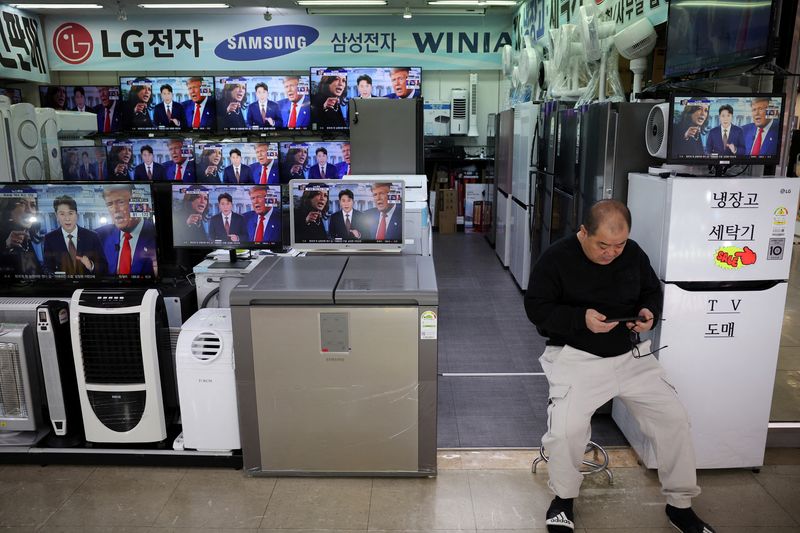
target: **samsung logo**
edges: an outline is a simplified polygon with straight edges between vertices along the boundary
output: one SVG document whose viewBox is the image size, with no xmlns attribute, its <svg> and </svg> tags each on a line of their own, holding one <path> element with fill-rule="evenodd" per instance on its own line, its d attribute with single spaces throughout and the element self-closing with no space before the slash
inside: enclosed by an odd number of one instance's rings
<svg viewBox="0 0 800 533">
<path fill-rule="evenodd" d="M 215 53 L 219 58 L 235 61 L 246 61 L 273 58 L 301 50 L 315 42 L 319 36 L 319 32 L 314 28 L 302 25 L 278 25 L 259 28 L 235 35 L 219 43 L 215 49 Z"/>
</svg>

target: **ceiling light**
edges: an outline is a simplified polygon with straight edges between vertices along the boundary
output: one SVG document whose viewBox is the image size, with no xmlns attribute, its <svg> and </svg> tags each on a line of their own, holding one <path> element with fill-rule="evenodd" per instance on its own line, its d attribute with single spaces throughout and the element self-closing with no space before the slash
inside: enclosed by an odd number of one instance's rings
<svg viewBox="0 0 800 533">
<path fill-rule="evenodd" d="M 406 19 L 410 19 L 412 18 L 412 14 L 410 9 L 407 5 L 403 14 L 403 18 Z"/>
<path fill-rule="evenodd" d="M 168 4 L 167 3 L 153 4 L 148 3 L 146 4 L 138 4 L 138 8 L 149 9 L 223 9 L 231 7 L 224 3 L 196 3 L 176 4 L 172 3 Z"/>
<path fill-rule="evenodd" d="M 102 9 L 104 6 L 97 4 L 53 4 L 27 3 L 23 4 L 9 4 L 13 7 L 21 9 Z"/>
<path fill-rule="evenodd" d="M 517 5 L 517 0 L 429 0 L 427 5 L 438 5 L 461 6 L 513 6 Z"/>
<path fill-rule="evenodd" d="M 387 0 L 297 0 L 296 3 L 301 6 L 377 6 L 382 6 L 387 5 Z"/>
</svg>

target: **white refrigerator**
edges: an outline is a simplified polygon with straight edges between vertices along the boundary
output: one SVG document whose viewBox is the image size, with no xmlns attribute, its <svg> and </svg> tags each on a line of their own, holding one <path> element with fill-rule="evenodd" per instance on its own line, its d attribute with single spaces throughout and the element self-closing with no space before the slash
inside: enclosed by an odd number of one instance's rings
<svg viewBox="0 0 800 533">
<path fill-rule="evenodd" d="M 522 290 L 526 290 L 530 273 L 531 253 L 531 217 L 533 200 L 531 186 L 531 177 L 530 168 L 532 163 L 531 159 L 535 136 L 535 125 L 538 120 L 539 110 L 539 103 L 526 102 L 515 106 L 512 190 L 510 206 L 512 211 L 511 215 L 510 244 L 510 263 L 509 268 L 514 279 Z"/>
<path fill-rule="evenodd" d="M 734 179 L 666 178 L 634 173 L 629 175 L 628 203 L 632 216 L 631 236 L 645 251 L 664 288 L 663 319 L 652 335 L 653 348 L 661 348 L 657 355 L 689 415 L 698 468 L 760 467 L 763 463 L 791 259 L 793 225 L 800 179 L 772 177 Z M 613 418 L 647 467 L 658 467 L 654 451 L 621 401 L 614 400 Z"/>
</svg>

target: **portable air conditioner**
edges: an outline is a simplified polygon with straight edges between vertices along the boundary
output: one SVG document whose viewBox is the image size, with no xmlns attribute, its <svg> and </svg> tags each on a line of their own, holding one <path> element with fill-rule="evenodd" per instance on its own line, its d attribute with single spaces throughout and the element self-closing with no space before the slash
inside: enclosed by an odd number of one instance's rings
<svg viewBox="0 0 800 533">
<path fill-rule="evenodd" d="M 60 147 L 58 136 L 58 128 L 55 111 L 50 108 L 35 108 L 36 120 L 41 142 L 42 160 L 44 163 L 44 173 L 45 179 L 52 180 L 63 180 L 63 173 L 61 164 Z"/>
<path fill-rule="evenodd" d="M 469 117 L 468 121 L 469 125 L 468 132 L 468 136 L 472 137 L 476 137 L 479 135 L 478 130 L 478 96 L 477 98 L 478 90 L 478 73 L 471 73 L 470 76 L 469 103 Z"/>
<path fill-rule="evenodd" d="M 650 111 L 647 118 L 645 132 L 645 139 L 648 152 L 650 155 L 657 158 L 666 159 L 667 153 L 667 144 L 669 129 L 669 103 L 662 103 L 654 106 Z"/>
<path fill-rule="evenodd" d="M 0 322 L 10 322 L 27 324 L 33 333 L 34 351 L 38 356 L 37 367 L 40 363 L 47 409 L 52 432 L 48 439 L 48 445 L 57 447 L 74 446 L 83 443 L 83 427 L 71 345 L 68 304 L 64 301 L 33 297 L 23 298 L 0 297 Z"/>
<path fill-rule="evenodd" d="M 451 116 L 450 131 L 451 135 L 466 135 L 468 130 L 468 118 L 467 113 L 468 101 L 468 95 L 467 90 L 458 88 L 451 89 Z"/>
<path fill-rule="evenodd" d="M 182 327 L 178 342 L 176 358 L 179 399 L 181 407 L 184 447 L 204 451 L 229 451 L 241 448 L 239 430 L 236 385 L 234 365 L 232 330 L 230 308 L 204 308 L 194 314 Z"/>
<path fill-rule="evenodd" d="M 42 180 L 44 176 L 44 165 L 41 150 L 41 141 L 34 108 L 31 104 L 23 103 L 8 105 L 10 101 L 5 97 L 0 97 L 0 119 L 3 123 L 0 133 L 0 142 L 6 145 L 2 152 L 4 162 L 0 164 L 6 180 L 9 176 L 13 181 L 21 181 Z"/>
<path fill-rule="evenodd" d="M 87 441 L 99 443 L 150 443 L 164 440 L 172 403 L 170 397 L 174 391 L 174 372 L 166 327 L 167 321 L 163 301 L 156 289 L 89 290 L 80 288 L 73 295 L 70 307 L 71 336 L 80 401 Z"/>
<path fill-rule="evenodd" d="M 2 323 L 0 327 L 0 445 L 9 446 L 29 445 L 38 442 L 42 417 L 39 383 L 40 378 L 38 373 L 35 350 L 33 343 L 33 332 L 28 324 Z"/>
</svg>

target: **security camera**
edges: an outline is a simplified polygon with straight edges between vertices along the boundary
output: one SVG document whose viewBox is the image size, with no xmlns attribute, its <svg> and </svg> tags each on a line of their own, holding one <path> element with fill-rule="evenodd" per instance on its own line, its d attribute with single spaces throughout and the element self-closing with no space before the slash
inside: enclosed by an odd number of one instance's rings
<svg viewBox="0 0 800 533">
<path fill-rule="evenodd" d="M 272 20 L 272 16 L 268 9 L 266 9 L 264 14 L 263 17 L 265 21 L 270 21 Z"/>
</svg>

